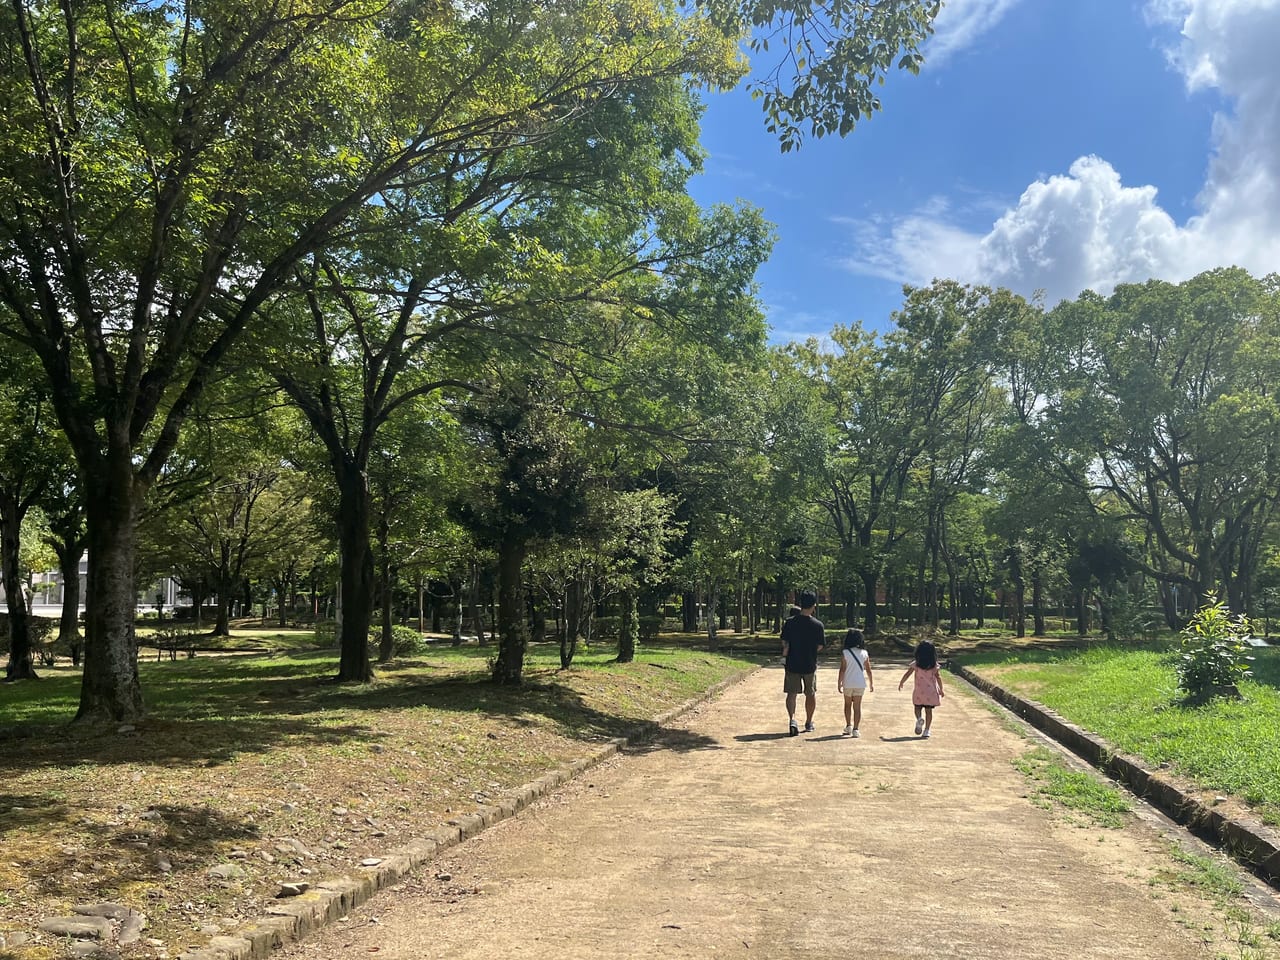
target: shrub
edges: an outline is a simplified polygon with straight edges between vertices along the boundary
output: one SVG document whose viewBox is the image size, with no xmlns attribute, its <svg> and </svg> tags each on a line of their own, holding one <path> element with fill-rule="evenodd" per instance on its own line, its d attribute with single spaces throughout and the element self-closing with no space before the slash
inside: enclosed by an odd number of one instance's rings
<svg viewBox="0 0 1280 960">
<path fill-rule="evenodd" d="M 392 625 L 392 631 L 393 647 L 395 656 L 403 657 L 418 654 L 425 650 L 425 641 L 423 635 L 413 628 L 403 625 Z"/>
<path fill-rule="evenodd" d="M 639 638 L 641 643 L 650 642 L 657 639 L 664 623 L 664 618 L 661 616 L 641 616 L 638 618 L 639 624 Z"/>
<path fill-rule="evenodd" d="M 621 618 L 617 616 L 603 616 L 594 618 L 593 641 L 616 639 L 620 636 Z"/>
<path fill-rule="evenodd" d="M 1177 670 L 1179 686 L 1193 701 L 1206 699 L 1213 695 L 1215 687 L 1232 686 L 1250 676 L 1249 664 L 1254 658 L 1248 655 L 1246 639 L 1251 633 L 1249 622 L 1244 615 L 1234 618 L 1219 601 L 1197 612 L 1183 632 Z"/>
</svg>

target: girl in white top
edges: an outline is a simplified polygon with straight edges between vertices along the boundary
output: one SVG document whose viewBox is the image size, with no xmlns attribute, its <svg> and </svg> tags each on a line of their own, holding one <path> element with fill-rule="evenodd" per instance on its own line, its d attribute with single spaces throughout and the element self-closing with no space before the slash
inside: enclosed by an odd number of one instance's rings
<svg viewBox="0 0 1280 960">
<path fill-rule="evenodd" d="M 837 690 L 844 693 L 844 709 L 846 721 L 844 736 L 860 737 L 861 705 L 863 695 L 869 690 L 874 691 L 871 666 L 861 630 L 849 629 L 845 636 L 837 684 Z"/>
</svg>

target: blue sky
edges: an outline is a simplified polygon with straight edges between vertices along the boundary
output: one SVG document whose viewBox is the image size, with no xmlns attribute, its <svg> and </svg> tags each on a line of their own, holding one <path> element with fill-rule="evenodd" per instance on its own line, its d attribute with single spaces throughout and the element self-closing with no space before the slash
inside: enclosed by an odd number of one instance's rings
<svg viewBox="0 0 1280 960">
<path fill-rule="evenodd" d="M 1280 0 L 954 0 L 945 7 L 920 76 L 895 75 L 881 91 L 884 110 L 844 139 L 807 140 L 798 153 L 781 154 L 744 88 L 707 98 L 702 141 L 710 156 L 692 191 L 702 203 L 742 200 L 758 205 L 778 228 L 778 244 L 758 278 L 776 341 L 825 334 L 837 321 L 884 329 L 906 283 L 927 283 L 934 275 L 1007 286 L 1027 295 L 1042 290 L 1050 304 L 1088 287 L 1106 293 L 1117 283 L 1160 277 L 1177 281 L 1212 266 L 1237 262 L 1259 275 L 1280 269 Z"/>
</svg>

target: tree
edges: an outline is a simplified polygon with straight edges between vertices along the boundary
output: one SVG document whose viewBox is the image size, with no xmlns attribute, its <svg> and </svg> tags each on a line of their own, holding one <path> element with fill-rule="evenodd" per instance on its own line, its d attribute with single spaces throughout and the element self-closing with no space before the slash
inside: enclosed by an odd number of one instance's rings
<svg viewBox="0 0 1280 960">
<path fill-rule="evenodd" d="M 1056 307 L 1048 319 L 1069 347 L 1059 353 L 1059 365 L 1036 410 L 1035 422 L 1057 455 L 1064 477 L 1123 508 L 1122 517 L 1141 523 L 1152 545 L 1141 568 L 1161 583 L 1190 590 L 1193 608 L 1202 607 L 1223 584 L 1233 611 L 1248 606 L 1250 576 L 1265 529 L 1280 503 L 1280 411 L 1273 388 L 1280 372 L 1278 279 L 1256 280 L 1240 269 L 1214 270 L 1177 285 L 1159 281 L 1120 286 L 1107 300 L 1090 293 Z"/>
<path fill-rule="evenodd" d="M 0 85 L 7 117 L 0 147 L 0 331 L 38 353 L 83 479 L 96 493 L 87 506 L 90 602 L 86 623 L 86 662 L 78 719 L 130 719 L 143 713 L 133 634 L 133 525 L 195 402 L 234 346 L 304 260 L 390 188 L 407 180 L 447 193 L 462 173 L 483 177 L 496 148 L 537 141 L 652 77 L 696 76 L 718 85 L 736 76 L 731 42 L 700 19 L 584 0 L 570 9 L 494 6 L 485 16 L 459 10 L 417 22 L 405 7 L 361 0 L 306 3 L 289 11 L 227 2 L 198 7 L 174 3 L 56 8 L 19 2 L 0 13 Z"/>
<path fill-rule="evenodd" d="M 12 350 L 0 355 L 0 538 L 0 568 L 8 612 L 10 647 L 5 680 L 36 679 L 28 601 L 22 553 L 24 523 L 32 509 L 45 501 L 65 470 L 65 448 L 53 417 L 47 389 L 36 365 L 25 351 Z"/>
</svg>

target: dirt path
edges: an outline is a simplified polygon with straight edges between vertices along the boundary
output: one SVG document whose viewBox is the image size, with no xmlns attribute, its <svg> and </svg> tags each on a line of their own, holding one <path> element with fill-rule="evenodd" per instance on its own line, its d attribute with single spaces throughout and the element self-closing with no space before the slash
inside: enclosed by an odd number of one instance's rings
<svg viewBox="0 0 1280 960">
<path fill-rule="evenodd" d="M 548 799 L 451 851 L 429 875 L 376 898 L 363 912 L 294 947 L 286 957 L 479 958 L 697 957 L 844 958 L 1200 958 L 1213 955 L 1174 919 L 1147 882 L 1159 845 L 1150 831 L 1087 828 L 1067 823 L 1026 799 L 1027 783 L 1009 762 L 1028 748 L 974 695 L 952 681 L 929 741 L 913 737 L 909 692 L 895 689 L 902 668 L 884 664 L 865 707 L 862 740 L 844 739 L 833 668 L 821 669 L 817 732 L 786 738 L 779 669 L 763 670 L 687 718 L 655 744 L 596 769 Z"/>
</svg>

